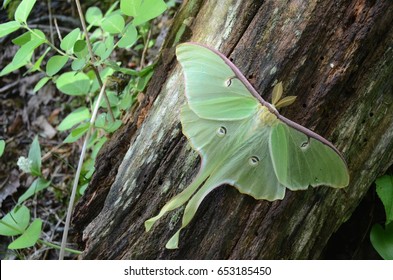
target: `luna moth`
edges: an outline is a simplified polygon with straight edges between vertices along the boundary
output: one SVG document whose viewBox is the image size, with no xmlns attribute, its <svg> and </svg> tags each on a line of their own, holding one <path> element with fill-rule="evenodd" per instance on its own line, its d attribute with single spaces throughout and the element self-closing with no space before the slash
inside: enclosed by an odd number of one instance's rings
<svg viewBox="0 0 393 280">
<path fill-rule="evenodd" d="M 247 194 L 257 199 L 272 201 L 284 198 L 286 188 L 293 191 L 306 189 L 310 186 L 326 185 L 335 188 L 341 188 L 349 185 L 349 173 L 343 156 L 329 141 L 308 129 L 280 115 L 276 108 L 291 102 L 289 98 L 280 100 L 282 89 L 281 83 L 273 89 L 273 104 L 266 102 L 257 92 L 233 63 L 218 51 L 196 43 L 184 43 L 177 46 L 176 55 L 182 67 L 185 80 L 185 93 L 187 102 L 181 109 L 180 117 L 183 133 L 187 138 L 192 148 L 198 152 L 201 158 L 201 166 L 197 175 L 190 185 L 164 205 L 159 214 L 145 221 L 145 227 L 148 232 L 155 222 L 167 212 L 186 204 L 180 229 L 167 241 L 166 248 L 171 249 L 178 248 L 180 231 L 190 223 L 203 199 L 214 189 L 224 184 L 235 186 L 242 193 Z"/>
</svg>

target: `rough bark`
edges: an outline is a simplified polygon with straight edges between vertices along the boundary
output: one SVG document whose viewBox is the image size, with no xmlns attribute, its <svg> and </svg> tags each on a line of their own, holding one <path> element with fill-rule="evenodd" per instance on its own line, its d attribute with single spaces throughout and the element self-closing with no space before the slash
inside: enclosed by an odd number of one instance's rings
<svg viewBox="0 0 393 280">
<path fill-rule="evenodd" d="M 318 258 L 330 236 L 351 214 L 373 181 L 391 165 L 393 160 L 393 74 L 393 1 L 317 1 L 191 0 L 185 2 L 174 21 L 173 27 L 163 48 L 159 63 L 147 92 L 147 97 L 137 113 L 139 122 L 128 123 L 106 146 L 97 163 L 97 170 L 87 193 L 78 206 L 74 220 L 75 230 L 82 233 L 83 259 L 313 259 Z M 162 218 L 148 234 L 144 230 L 143 222 L 157 213 L 163 204 L 189 184 L 196 173 L 199 165 L 198 155 L 191 149 L 181 131 L 179 108 L 185 102 L 181 69 L 174 58 L 174 46 L 178 37 L 183 41 L 197 41 L 218 49 L 230 57 L 265 99 L 269 101 L 273 82 L 284 81 L 284 93 L 298 96 L 296 103 L 280 112 L 285 116 L 311 129 L 333 142 L 347 159 L 351 178 L 350 186 L 343 190 L 321 187 L 295 192 L 288 191 L 284 200 L 275 202 L 259 201 L 237 192 L 233 187 L 223 186 L 214 191 L 205 199 L 192 222 L 182 233 L 178 250 L 165 250 L 164 245 L 178 227 L 183 208 L 176 210 Z"/>
</svg>

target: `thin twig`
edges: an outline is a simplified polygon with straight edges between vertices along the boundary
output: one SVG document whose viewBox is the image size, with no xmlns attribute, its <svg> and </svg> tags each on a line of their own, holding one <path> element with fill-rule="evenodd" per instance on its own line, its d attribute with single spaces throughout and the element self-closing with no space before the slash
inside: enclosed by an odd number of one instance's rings
<svg viewBox="0 0 393 280">
<path fill-rule="evenodd" d="M 149 28 L 149 29 L 146 41 L 145 42 L 144 47 L 141 58 L 140 69 L 143 69 L 144 65 L 145 58 L 149 43 L 148 45 L 148 43 L 150 39 L 151 35 L 151 28 Z"/>
<path fill-rule="evenodd" d="M 79 24 L 79 20 L 70 16 L 66 16 L 63 14 L 61 14 L 61 10 L 60 9 L 59 13 L 52 13 L 52 17 L 57 19 L 57 20 L 62 22 L 64 26 L 75 26 Z M 29 21 L 29 26 L 35 25 L 35 26 L 39 27 L 45 25 L 44 23 L 48 21 L 49 19 L 49 15 L 43 15 L 38 18 L 33 18 L 30 20 Z M 68 32 L 74 29 L 75 28 L 66 28 L 69 30 Z"/>
<path fill-rule="evenodd" d="M 15 82 L 8 84 L 1 88 L 0 89 L 0 93 L 6 92 L 7 91 L 11 88 L 17 86 L 20 82 L 20 80 L 16 80 Z"/>
<path fill-rule="evenodd" d="M 54 44 L 53 26 L 52 23 L 53 17 L 52 17 L 51 0 L 49 0 L 47 1 L 48 9 L 49 19 L 50 31 L 50 35 L 51 43 Z"/>
<path fill-rule="evenodd" d="M 91 59 L 92 63 L 91 67 L 93 68 L 95 73 L 97 77 L 98 82 L 101 88 L 103 87 L 103 83 L 98 70 L 94 64 L 95 62 L 95 58 L 94 53 L 93 53 L 91 44 L 86 26 L 84 15 L 79 0 L 75 0 L 77 7 L 78 12 L 82 26 L 86 40 L 86 41 Z M 105 103 L 106 101 L 108 111 L 112 122 L 116 121 L 115 120 L 110 104 L 108 97 L 106 93 L 104 93 Z"/>
<path fill-rule="evenodd" d="M 73 205 L 75 200 L 76 192 L 83 163 L 84 158 L 89 140 L 94 124 L 98 110 L 99 109 L 102 97 L 105 91 L 107 81 L 105 80 L 98 97 L 92 116 L 90 120 L 90 125 L 88 130 L 86 134 L 77 168 L 74 181 L 71 195 L 70 200 L 68 207 L 66 220 L 60 249 L 59 260 L 64 260 L 64 254 L 66 246 L 67 239 L 71 218 L 73 210 Z"/>
<path fill-rule="evenodd" d="M 29 24 L 29 27 L 33 29 L 39 28 L 42 31 L 49 32 L 50 28 L 50 26 L 49 25 L 37 24 Z M 66 27 L 58 26 L 58 30 L 64 32 L 64 33 L 68 33 L 74 30 Z M 58 21 L 56 17 L 55 16 L 53 22 L 57 24 L 57 20 Z"/>
<path fill-rule="evenodd" d="M 91 58 L 91 59 L 94 64 L 95 60 L 95 56 L 93 54 L 91 43 L 88 34 L 87 29 L 83 12 L 81 7 L 80 2 L 79 0 L 75 0 L 77 6 L 78 12 L 82 26 L 86 40 L 88 48 Z"/>
<path fill-rule="evenodd" d="M 60 147 L 64 145 L 63 141 L 62 143 L 58 144 L 57 146 L 53 148 L 45 154 L 42 156 L 42 160 L 41 161 L 43 162 L 49 158 L 49 157 L 60 149 Z"/>
<path fill-rule="evenodd" d="M 57 23 L 57 19 L 55 18 L 54 18 L 54 22 L 58 36 L 60 41 L 62 41 L 62 37 L 59 27 Z"/>
<path fill-rule="evenodd" d="M 49 247 L 56 248 L 54 249 L 59 249 L 62 247 L 60 246 L 55 244 L 44 240 L 42 239 L 37 240 L 38 243 L 41 243 Z M 65 248 L 65 252 L 66 251 L 76 254 L 80 254 L 82 253 L 81 251 L 69 248 Z"/>
</svg>

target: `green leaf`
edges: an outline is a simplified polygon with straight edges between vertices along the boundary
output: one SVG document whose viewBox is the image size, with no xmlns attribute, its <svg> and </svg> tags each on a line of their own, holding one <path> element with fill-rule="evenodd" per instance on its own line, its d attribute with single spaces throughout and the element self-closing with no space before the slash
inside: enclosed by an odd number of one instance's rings
<svg viewBox="0 0 393 280">
<path fill-rule="evenodd" d="M 45 42 L 45 36 L 41 31 L 35 30 L 36 34 L 31 34 L 31 40 L 23 45 L 16 53 L 11 63 L 6 66 L 0 73 L 0 77 L 12 72 L 24 66 L 28 63 L 29 63 L 35 49 L 36 48 L 44 42 Z"/>
<path fill-rule="evenodd" d="M 0 157 L 3 155 L 5 147 L 5 141 L 4 140 L 0 140 Z"/>
<path fill-rule="evenodd" d="M 5 36 L 19 29 L 21 25 L 20 24 L 19 22 L 15 21 L 11 21 L 1 24 L 0 25 L 0 38 Z"/>
<path fill-rule="evenodd" d="M 111 123 L 106 127 L 105 126 L 105 131 L 109 133 L 111 133 L 115 131 L 122 125 L 122 121 L 120 120 L 115 120 L 115 121 Z"/>
<path fill-rule="evenodd" d="M 12 40 L 12 43 L 16 45 L 21 46 L 30 41 L 31 39 L 31 33 L 32 32 L 28 31 L 26 32 L 21 35 L 17 37 Z"/>
<path fill-rule="evenodd" d="M 81 195 L 83 195 L 89 184 L 90 183 L 85 183 L 87 184 L 83 184 L 83 185 L 79 187 L 78 193 Z"/>
<path fill-rule="evenodd" d="M 134 25 L 130 24 L 128 24 L 123 35 L 119 41 L 118 44 L 119 47 L 123 48 L 127 48 L 132 46 L 137 40 L 138 33 Z"/>
<path fill-rule="evenodd" d="M 80 36 L 80 32 L 81 33 L 79 28 L 76 28 L 64 37 L 62 41 L 61 40 L 60 48 L 68 53 L 72 53 L 75 42 L 77 41 Z"/>
<path fill-rule="evenodd" d="M 85 74 L 80 72 L 80 73 L 74 72 L 76 71 L 70 71 L 72 72 L 67 72 L 60 75 L 56 81 L 56 87 L 62 92 L 69 95 L 84 95 L 88 93 L 90 86 L 90 81 L 89 77 Z"/>
<path fill-rule="evenodd" d="M 76 141 L 80 138 L 86 133 L 89 128 L 90 124 L 89 122 L 85 122 L 87 123 L 83 123 L 73 130 L 71 132 L 66 138 L 63 142 L 66 143 L 72 143 Z"/>
<path fill-rule="evenodd" d="M 116 71 L 118 71 L 131 76 L 135 75 L 135 76 L 139 74 L 139 72 L 135 70 L 127 68 L 121 67 L 116 63 L 113 61 L 107 60 L 103 62 L 105 65 Z"/>
<path fill-rule="evenodd" d="M 102 26 L 103 30 L 111 34 L 114 34 L 121 33 L 124 28 L 125 24 L 125 22 L 122 16 L 118 14 L 113 14 L 109 16 L 102 21 Z"/>
<path fill-rule="evenodd" d="M 89 179 L 90 179 L 95 170 L 94 165 L 95 162 L 94 161 L 91 157 L 84 162 L 84 163 L 82 167 L 82 173 L 84 178 Z"/>
<path fill-rule="evenodd" d="M 34 93 L 41 89 L 51 78 L 49 77 L 43 77 L 35 86 L 33 90 Z"/>
<path fill-rule="evenodd" d="M 44 42 L 45 42 L 46 38 L 45 34 L 40 30 L 38 29 L 32 29 L 31 34 L 31 41 L 35 41 L 40 44 Z"/>
<path fill-rule="evenodd" d="M 9 243 L 8 249 L 20 249 L 30 247 L 35 245 L 41 233 L 42 227 L 42 220 L 40 219 L 35 219 L 21 236 L 19 237 L 10 244 Z"/>
<path fill-rule="evenodd" d="M 120 5 L 120 10 L 125 14 L 129 16 L 135 17 L 138 15 L 140 7 L 142 3 L 142 0 L 121 0 Z"/>
<path fill-rule="evenodd" d="M 5 67 L 4 67 L 0 73 L 0 77 L 8 74 L 26 65 L 30 60 L 33 54 L 33 51 L 30 52 L 25 54 L 24 52 L 22 56 L 20 52 L 18 56 L 14 56 L 14 60 L 9 64 Z M 20 48 L 19 51 L 21 50 Z"/>
<path fill-rule="evenodd" d="M 147 84 L 151 78 L 154 72 L 152 71 L 151 71 L 149 72 L 145 75 L 139 78 L 138 81 L 137 86 L 137 90 L 141 92 L 142 90 L 143 92 Z"/>
<path fill-rule="evenodd" d="M 31 168 L 31 174 L 35 176 L 40 176 L 41 174 L 41 151 L 38 139 L 38 137 L 36 136 L 33 141 L 31 146 L 30 146 L 28 158 L 29 159 L 32 161 Z"/>
<path fill-rule="evenodd" d="M 101 139 L 102 135 L 98 136 L 98 130 L 92 130 L 92 133 L 87 143 L 87 149 L 92 149 L 95 143 L 100 139 Z M 92 160 L 92 157 L 91 157 L 87 160 Z"/>
<path fill-rule="evenodd" d="M 84 176 L 85 178 L 90 179 L 94 173 L 95 169 L 94 164 Z"/>
<path fill-rule="evenodd" d="M 107 96 L 111 107 L 117 106 L 119 102 L 119 98 L 115 92 L 111 91 L 107 91 Z"/>
<path fill-rule="evenodd" d="M 83 58 L 87 57 L 88 53 L 88 50 L 86 42 L 83 40 L 77 40 L 74 45 L 74 49 L 73 50 L 75 54 L 78 58 Z"/>
<path fill-rule="evenodd" d="M 41 151 L 39 143 L 38 138 L 36 135 L 31 146 L 30 146 L 28 158 L 29 159 L 32 161 L 31 168 L 31 174 L 35 176 L 41 176 Z"/>
<path fill-rule="evenodd" d="M 32 68 L 28 71 L 29 73 L 32 72 L 39 70 L 41 70 L 41 66 L 42 62 L 46 55 L 51 49 L 49 46 L 45 51 L 34 64 Z"/>
<path fill-rule="evenodd" d="M 99 26 L 101 21 L 103 17 L 102 11 L 97 7 L 89 7 L 86 12 L 86 21 L 90 24 L 94 26 Z"/>
<path fill-rule="evenodd" d="M 376 191 L 384 206 L 386 215 L 386 223 L 384 224 L 390 224 L 393 220 L 393 176 L 385 175 L 386 176 L 379 177 L 376 181 Z"/>
<path fill-rule="evenodd" d="M 138 76 L 142 77 L 147 75 L 154 70 L 155 64 L 150 64 L 152 65 L 147 66 L 141 70 L 140 71 Z"/>
<path fill-rule="evenodd" d="M 18 204 L 20 204 L 40 191 L 46 188 L 50 185 L 50 181 L 48 181 L 42 178 L 37 178 L 25 192 L 24 194 L 20 196 L 18 200 Z"/>
<path fill-rule="evenodd" d="M 133 95 L 128 92 L 129 91 L 124 91 L 125 93 L 122 97 L 122 98 L 119 104 L 119 109 L 122 110 L 127 110 L 131 107 L 135 100 L 134 99 Z"/>
<path fill-rule="evenodd" d="M 135 25 L 139 25 L 159 16 L 161 14 L 167 9 L 167 6 L 163 0 L 121 0 L 121 9 L 124 14 L 134 17 L 133 24 Z"/>
<path fill-rule="evenodd" d="M 36 0 L 22 0 L 22 1 L 17 8 L 14 16 L 15 20 L 21 23 L 26 23 L 28 17 L 32 9 L 35 4 Z"/>
<path fill-rule="evenodd" d="M 111 133 L 115 131 L 122 125 L 122 121 L 120 120 L 116 120 L 113 122 L 109 120 L 108 121 L 108 117 L 106 113 L 101 113 L 97 118 L 95 123 L 95 127 L 98 128 L 104 129 L 107 133 Z"/>
<path fill-rule="evenodd" d="M 385 226 L 385 230 L 380 224 L 375 224 L 372 228 L 370 234 L 370 239 L 373 246 L 383 259 L 388 260 L 393 260 L 393 223 L 389 223 L 389 224 Z"/>
<path fill-rule="evenodd" d="M 60 131 L 64 131 L 71 128 L 75 125 L 87 119 L 90 119 L 90 111 L 85 107 L 80 107 L 68 115 L 60 124 L 57 129 Z"/>
<path fill-rule="evenodd" d="M 165 2 L 162 0 L 144 0 L 141 6 L 142 13 L 139 14 L 133 21 L 135 25 L 138 25 L 157 17 L 167 10 L 167 6 Z"/>
<path fill-rule="evenodd" d="M 73 60 L 71 64 L 71 66 L 72 70 L 77 71 L 83 69 L 86 65 L 86 59 L 84 58 L 78 58 L 74 60 Z"/>
<path fill-rule="evenodd" d="M 6 8 L 11 1 L 12 0 L 3 0 L 3 9 L 7 9 Z"/>
<path fill-rule="evenodd" d="M 96 42 L 102 40 L 103 37 L 104 39 L 104 32 L 101 28 L 97 28 L 91 33 L 90 37 L 90 41 L 95 43 L 98 43 Z"/>
<path fill-rule="evenodd" d="M 101 57 L 102 60 L 104 60 L 108 58 L 112 53 L 114 48 L 114 37 L 112 36 L 108 36 L 105 41 L 105 45 L 106 49 L 104 54 Z"/>
<path fill-rule="evenodd" d="M 101 60 L 105 60 L 111 53 L 114 47 L 114 37 L 112 36 L 108 36 L 103 43 L 102 41 L 94 43 L 93 50 L 94 54 L 95 54 L 101 58 Z"/>
<path fill-rule="evenodd" d="M 4 216 L 0 221 L 0 235 L 7 236 L 13 236 L 18 235 L 23 233 L 27 227 L 29 223 L 30 218 L 30 214 L 29 209 L 25 206 L 16 206 L 11 212 Z"/>
<path fill-rule="evenodd" d="M 97 116 L 94 124 L 96 128 L 104 128 L 106 124 L 106 113 L 102 113 Z"/>
<path fill-rule="evenodd" d="M 105 54 L 106 48 L 105 43 L 100 41 L 95 43 L 94 42 L 93 49 L 93 53 L 101 58 L 103 58 L 101 57 Z"/>
<path fill-rule="evenodd" d="M 54 55 L 56 56 L 52 56 L 48 61 L 46 67 L 46 72 L 48 76 L 52 76 L 59 72 L 64 66 L 67 62 L 69 57 L 60 55 Z"/>
<path fill-rule="evenodd" d="M 91 156 L 94 160 L 95 159 L 98 153 L 103 145 L 108 139 L 105 137 L 101 137 L 94 146 L 92 150 Z"/>
<path fill-rule="evenodd" d="M 104 16 L 108 16 L 110 14 L 116 9 L 118 5 L 118 1 L 115 1 L 107 11 L 106 11 Z"/>
</svg>

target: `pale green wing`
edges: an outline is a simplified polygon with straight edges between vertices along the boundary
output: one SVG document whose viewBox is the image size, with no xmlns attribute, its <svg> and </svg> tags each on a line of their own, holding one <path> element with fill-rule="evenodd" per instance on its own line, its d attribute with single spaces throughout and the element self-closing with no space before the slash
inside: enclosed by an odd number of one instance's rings
<svg viewBox="0 0 393 280">
<path fill-rule="evenodd" d="M 271 155 L 269 149 L 268 141 L 271 128 L 268 126 L 261 128 L 241 145 L 238 151 L 233 152 L 222 165 L 217 167 L 211 177 L 218 185 L 227 184 L 234 186 L 242 193 L 247 194 L 257 199 L 263 199 L 271 201 L 284 198 L 285 192 L 285 188 L 278 180 L 273 167 Z"/>
<path fill-rule="evenodd" d="M 177 46 L 176 53 L 178 60 L 182 66 L 185 79 L 185 91 L 189 106 L 198 116 L 205 119 L 222 120 L 237 120 L 246 118 L 256 112 L 259 102 L 246 87 L 244 83 L 245 78 L 240 74 L 234 72 L 228 64 L 230 61 L 213 50 L 196 44 L 185 43 Z"/>
<path fill-rule="evenodd" d="M 327 143 L 323 143 L 317 139 L 306 134 L 281 122 L 274 127 L 271 134 L 269 143 L 274 169 L 279 181 L 285 186 L 292 190 L 306 189 L 309 185 L 314 186 L 325 185 L 337 188 L 346 187 L 349 183 L 349 176 L 347 167 L 345 162 L 335 149 Z"/>
<path fill-rule="evenodd" d="M 200 118 L 189 108 L 188 104 L 182 105 L 181 116 L 182 130 L 193 148 L 195 150 L 201 155 L 202 161 L 202 167 L 208 164 L 216 166 L 222 162 L 227 155 L 237 150 L 242 143 L 246 133 L 251 125 L 250 119 L 231 121 L 221 121 L 205 119 Z"/>
<path fill-rule="evenodd" d="M 278 181 L 274 171 L 268 143 L 271 127 L 259 125 L 254 131 L 254 125 L 259 122 L 253 118 L 259 117 L 255 115 L 246 120 L 236 121 L 217 121 L 201 119 L 185 104 L 182 109 L 181 118 L 184 133 L 194 149 L 200 153 L 202 160 L 202 168 L 208 167 L 211 173 L 210 178 L 216 185 L 229 184 L 235 186 L 242 193 L 248 194 L 257 199 L 265 199 L 271 201 L 284 198 L 285 189 Z"/>
<path fill-rule="evenodd" d="M 200 119 L 186 104 L 182 107 L 181 114 L 181 119 L 183 130 L 194 150 L 198 151 L 201 156 L 202 161 L 199 173 L 190 185 L 179 194 L 172 198 L 169 202 L 164 205 L 159 214 L 151 218 L 145 222 L 145 227 L 148 232 L 155 222 L 167 212 L 175 209 L 186 203 L 202 184 L 212 173 L 215 168 L 225 162 L 227 155 L 237 150 L 237 146 L 240 145 L 242 139 L 250 125 L 250 118 L 236 121 L 216 121 L 205 119 Z"/>
</svg>

